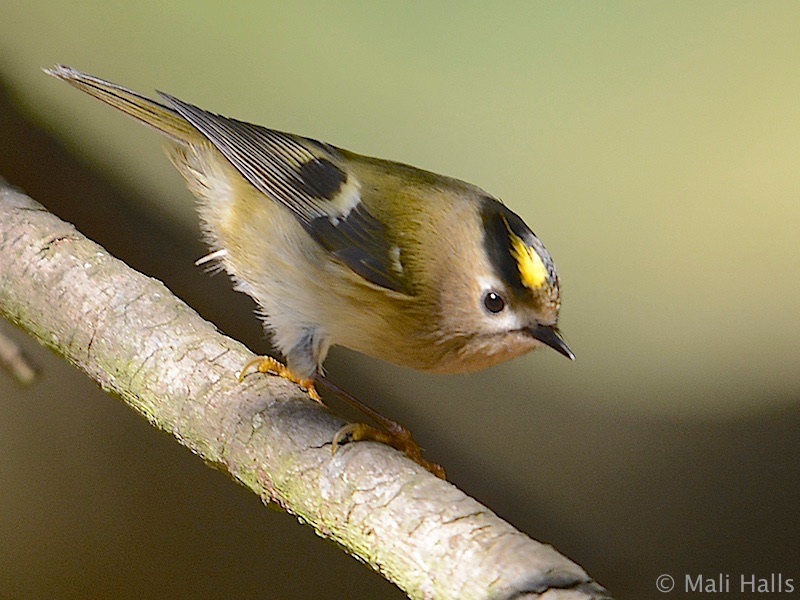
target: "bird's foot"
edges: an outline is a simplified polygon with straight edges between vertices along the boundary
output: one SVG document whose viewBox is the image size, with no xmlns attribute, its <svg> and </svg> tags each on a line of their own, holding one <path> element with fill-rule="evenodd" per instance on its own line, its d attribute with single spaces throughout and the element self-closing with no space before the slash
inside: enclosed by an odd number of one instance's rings
<svg viewBox="0 0 800 600">
<path fill-rule="evenodd" d="M 381 425 L 386 429 L 381 429 L 362 423 L 351 423 L 338 430 L 332 441 L 332 454 L 336 452 L 341 446 L 349 442 L 364 441 L 376 441 L 390 446 L 402 452 L 409 458 L 427 470 L 441 479 L 446 479 L 445 470 L 439 465 L 423 458 L 423 450 L 413 439 L 409 430 L 399 424 L 384 417 Z M 392 424 L 391 431 L 386 428 L 387 421 Z"/>
<path fill-rule="evenodd" d="M 445 471 L 441 466 L 426 460 L 423 456 L 423 450 L 414 440 L 409 430 L 398 423 L 382 415 L 318 374 L 316 379 L 299 378 L 284 364 L 270 356 L 258 356 L 246 364 L 238 375 L 240 383 L 251 372 L 275 375 L 286 379 L 300 386 L 313 400 L 325 406 L 315 387 L 315 382 L 319 382 L 331 392 L 363 413 L 378 424 L 380 428 L 362 423 L 353 423 L 346 425 L 337 431 L 332 440 L 332 453 L 336 452 L 340 447 L 350 442 L 365 441 L 376 441 L 390 446 L 402 452 L 409 458 L 441 479 L 445 479 Z"/>
<path fill-rule="evenodd" d="M 258 356 L 246 364 L 239 374 L 239 380 L 241 383 L 251 370 L 259 373 L 275 375 L 288 380 L 300 386 L 309 396 L 312 399 L 324 406 L 322 400 L 315 387 L 313 379 L 301 378 L 297 376 L 284 364 L 272 357 L 268 356 Z"/>
</svg>

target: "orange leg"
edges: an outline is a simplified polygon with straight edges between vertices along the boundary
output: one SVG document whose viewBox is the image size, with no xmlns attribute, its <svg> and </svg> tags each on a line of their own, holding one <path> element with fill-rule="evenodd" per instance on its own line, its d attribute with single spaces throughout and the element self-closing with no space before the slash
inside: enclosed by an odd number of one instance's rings
<svg viewBox="0 0 800 600">
<path fill-rule="evenodd" d="M 319 374 L 316 379 L 321 385 L 377 423 L 381 429 L 362 423 L 351 423 L 341 428 L 335 435 L 332 442 L 332 453 L 336 452 L 343 443 L 361 441 L 376 441 L 390 446 L 402 452 L 409 458 L 441 479 L 446 479 L 445 470 L 439 465 L 426 460 L 423 456 L 423 449 L 416 443 L 409 430 L 395 421 L 384 416 L 343 390 Z"/>
<path fill-rule="evenodd" d="M 274 358 L 267 356 L 258 356 L 246 364 L 239 374 L 239 381 L 242 382 L 250 370 L 255 368 L 255 372 L 276 375 L 299 385 L 302 389 L 308 393 L 309 397 L 324 406 L 321 398 L 316 390 L 313 379 L 307 379 L 299 378 L 290 371 L 287 366 Z"/>
<path fill-rule="evenodd" d="M 398 423 L 385 417 L 320 375 L 313 379 L 305 379 L 297 377 L 284 364 L 269 356 L 259 356 L 247 363 L 239 374 L 239 382 L 243 381 L 251 370 L 260 373 L 276 375 L 299 385 L 313 400 L 325 406 L 315 387 L 318 383 L 377 423 L 379 428 L 362 423 L 351 423 L 341 428 L 334 436 L 332 443 L 332 454 L 341 446 L 349 442 L 366 441 L 376 441 L 390 446 L 402 452 L 408 457 L 441 479 L 445 479 L 445 472 L 442 467 L 423 458 L 423 450 L 413 439 L 409 430 Z"/>
</svg>

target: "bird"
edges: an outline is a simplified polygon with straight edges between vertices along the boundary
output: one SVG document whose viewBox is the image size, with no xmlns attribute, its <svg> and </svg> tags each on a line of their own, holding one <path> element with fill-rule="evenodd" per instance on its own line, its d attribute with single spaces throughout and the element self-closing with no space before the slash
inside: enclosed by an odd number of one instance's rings
<svg viewBox="0 0 800 600">
<path fill-rule="evenodd" d="M 393 364 L 431 373 L 464 373 L 487 368 L 546 345 L 573 361 L 575 357 L 557 328 L 562 296 L 559 276 L 550 253 L 522 218 L 493 196 L 472 184 L 401 163 L 362 155 L 327 143 L 215 114 L 160 91 L 160 102 L 65 65 L 44 70 L 163 134 L 168 156 L 196 198 L 204 236 L 211 250 L 206 260 L 217 261 L 233 280 L 234 287 L 255 299 L 266 330 L 286 364 L 272 357 L 259 357 L 241 369 L 240 379 L 251 370 L 279 375 L 300 385 L 314 400 L 321 401 L 314 382 L 330 383 L 323 376 L 323 363 L 331 346 L 338 345 Z M 421 450 L 405 428 L 349 397 L 381 427 L 357 423 L 345 426 L 332 441 L 334 449 L 344 441 L 377 440 L 392 445 L 441 477 L 444 469 L 423 459 Z"/>
</svg>

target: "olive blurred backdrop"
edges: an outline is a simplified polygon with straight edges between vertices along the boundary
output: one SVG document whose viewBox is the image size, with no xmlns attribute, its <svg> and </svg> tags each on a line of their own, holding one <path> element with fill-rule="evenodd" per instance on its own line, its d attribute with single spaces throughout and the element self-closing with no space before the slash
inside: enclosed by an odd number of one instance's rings
<svg viewBox="0 0 800 600">
<path fill-rule="evenodd" d="M 529 3 L 210 2 L 5 0 L 0 21 L 0 174 L 140 270 L 158 277 L 205 316 L 258 352 L 268 349 L 248 299 L 231 291 L 225 275 L 210 276 L 192 264 L 203 253 L 191 197 L 159 148 L 158 136 L 39 71 L 62 62 L 149 94 L 159 88 L 210 110 L 472 181 L 505 200 L 543 238 L 559 264 L 563 285 L 562 328 L 579 359 L 572 364 L 553 352 L 539 352 L 475 376 L 425 377 L 335 349 L 327 364 L 333 379 L 411 428 L 433 459 L 446 465 L 451 480 L 527 533 L 559 548 L 620 598 L 658 598 L 657 575 L 780 574 L 800 583 L 800 401 L 798 358 L 800 330 L 800 4 L 795 2 Z M 29 390 L 0 375 L 0 593 L 1 598 L 401 598 L 401 593 L 285 514 L 262 508 L 258 499 L 210 468 L 5 322 L 1 331 L 21 341 L 43 374 Z"/>
</svg>

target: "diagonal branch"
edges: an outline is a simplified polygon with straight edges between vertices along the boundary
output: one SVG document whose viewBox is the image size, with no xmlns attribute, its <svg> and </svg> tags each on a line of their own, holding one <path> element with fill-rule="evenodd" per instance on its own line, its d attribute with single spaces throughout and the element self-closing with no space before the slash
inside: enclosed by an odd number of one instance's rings
<svg viewBox="0 0 800 600">
<path fill-rule="evenodd" d="M 604 589 L 575 564 L 545 545 L 530 539 L 452 485 L 437 478 L 389 447 L 369 442 L 350 444 L 331 457 L 330 440 L 343 423 L 301 394 L 296 386 L 275 377 L 249 377 L 240 385 L 235 374 L 252 356 L 244 346 L 220 334 L 159 282 L 134 271 L 37 204 L 0 180 L 0 313 L 65 358 L 160 428 L 171 433 L 184 445 L 267 501 L 276 503 L 402 588 L 413 598 L 609 598 Z"/>
</svg>

